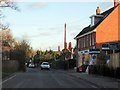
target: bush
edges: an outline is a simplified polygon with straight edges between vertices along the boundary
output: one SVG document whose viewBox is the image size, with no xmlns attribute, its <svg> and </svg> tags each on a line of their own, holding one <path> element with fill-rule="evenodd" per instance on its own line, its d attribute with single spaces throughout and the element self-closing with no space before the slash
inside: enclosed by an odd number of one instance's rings
<svg viewBox="0 0 120 90">
<path fill-rule="evenodd" d="M 93 65 L 89 65 L 89 71 L 88 69 L 89 73 L 88 71 L 89 74 L 93 74 L 92 70 L 93 72 L 92 68 L 93 70 Z"/>
<path fill-rule="evenodd" d="M 120 68 L 118 68 L 114 69 L 113 67 L 109 67 L 105 65 L 90 65 L 89 68 L 89 74 L 95 74 L 105 76 L 117 78 L 120 78 Z"/>
<path fill-rule="evenodd" d="M 110 77 L 114 77 L 115 75 L 114 74 L 114 70 L 115 72 L 114 68 L 111 67 L 110 70 L 110 75 L 109 73 Z"/>
<path fill-rule="evenodd" d="M 115 77 L 120 79 L 120 68 L 117 68 L 115 71 Z"/>
<path fill-rule="evenodd" d="M 110 72 L 110 68 L 106 66 L 104 68 L 104 72 L 103 76 L 109 76 Z"/>
</svg>

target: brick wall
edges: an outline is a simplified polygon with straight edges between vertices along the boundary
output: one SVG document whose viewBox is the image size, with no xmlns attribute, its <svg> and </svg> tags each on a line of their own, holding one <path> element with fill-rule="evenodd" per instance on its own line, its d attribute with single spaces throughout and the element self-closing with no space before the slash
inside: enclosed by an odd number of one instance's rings
<svg viewBox="0 0 120 90">
<path fill-rule="evenodd" d="M 119 28 L 120 24 L 119 26 L 120 20 L 120 13 L 119 15 L 120 11 L 120 5 L 107 17 L 106 18 L 96 29 L 96 41 L 99 45 L 99 43 L 112 42 L 116 42 L 120 40 L 120 35 L 119 37 L 120 33 L 120 26 Z"/>
</svg>

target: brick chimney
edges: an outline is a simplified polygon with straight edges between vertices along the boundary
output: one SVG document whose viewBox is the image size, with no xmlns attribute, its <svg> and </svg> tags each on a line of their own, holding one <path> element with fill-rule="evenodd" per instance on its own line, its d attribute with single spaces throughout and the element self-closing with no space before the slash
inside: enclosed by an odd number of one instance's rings
<svg viewBox="0 0 120 90">
<path fill-rule="evenodd" d="M 65 22 L 64 29 L 64 49 L 67 49 L 67 45 L 66 38 L 66 24 Z"/>
<path fill-rule="evenodd" d="M 65 42 L 65 48 L 63 49 L 67 50 L 67 42 Z"/>
<path fill-rule="evenodd" d="M 58 52 L 60 52 L 60 46 L 58 46 Z"/>
<path fill-rule="evenodd" d="M 99 15 L 101 11 L 100 8 L 101 7 L 97 7 L 96 11 L 96 15 Z"/>
<path fill-rule="evenodd" d="M 119 4 L 119 0 L 114 0 L 114 7 L 118 5 Z"/>
<path fill-rule="evenodd" d="M 72 43 L 70 41 L 69 44 L 68 48 L 72 53 Z"/>
</svg>

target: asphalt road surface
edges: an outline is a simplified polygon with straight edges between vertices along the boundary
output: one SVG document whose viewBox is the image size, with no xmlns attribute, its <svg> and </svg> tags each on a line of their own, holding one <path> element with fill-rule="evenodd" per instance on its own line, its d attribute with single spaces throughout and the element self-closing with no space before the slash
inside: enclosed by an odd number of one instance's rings
<svg viewBox="0 0 120 90">
<path fill-rule="evenodd" d="M 49 70 L 40 70 L 40 68 L 27 68 L 27 71 L 24 73 L 18 73 L 12 77 L 4 81 L 3 80 L 2 88 L 98 88 L 93 85 L 87 82 L 76 77 L 74 77 L 68 74 L 66 70 L 66 72 L 61 70 L 52 70 L 52 68 L 49 72 Z"/>
</svg>

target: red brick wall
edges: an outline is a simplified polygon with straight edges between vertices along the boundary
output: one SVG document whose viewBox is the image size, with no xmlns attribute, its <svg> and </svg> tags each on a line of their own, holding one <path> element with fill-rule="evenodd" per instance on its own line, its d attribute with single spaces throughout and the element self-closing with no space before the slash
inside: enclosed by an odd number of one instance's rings
<svg viewBox="0 0 120 90">
<path fill-rule="evenodd" d="M 120 5 L 118 8 L 118 25 L 119 23 L 118 28 L 118 37 L 120 41 Z"/>
<path fill-rule="evenodd" d="M 119 27 L 120 25 L 119 21 L 120 23 L 120 13 L 119 15 L 120 11 L 120 6 L 119 6 L 104 20 L 96 29 L 96 38 L 97 48 L 101 46 L 99 46 L 100 43 L 111 42 L 115 42 L 120 40 L 120 35 L 119 37 L 120 31 L 120 26 L 118 29 L 118 25 Z"/>
</svg>

